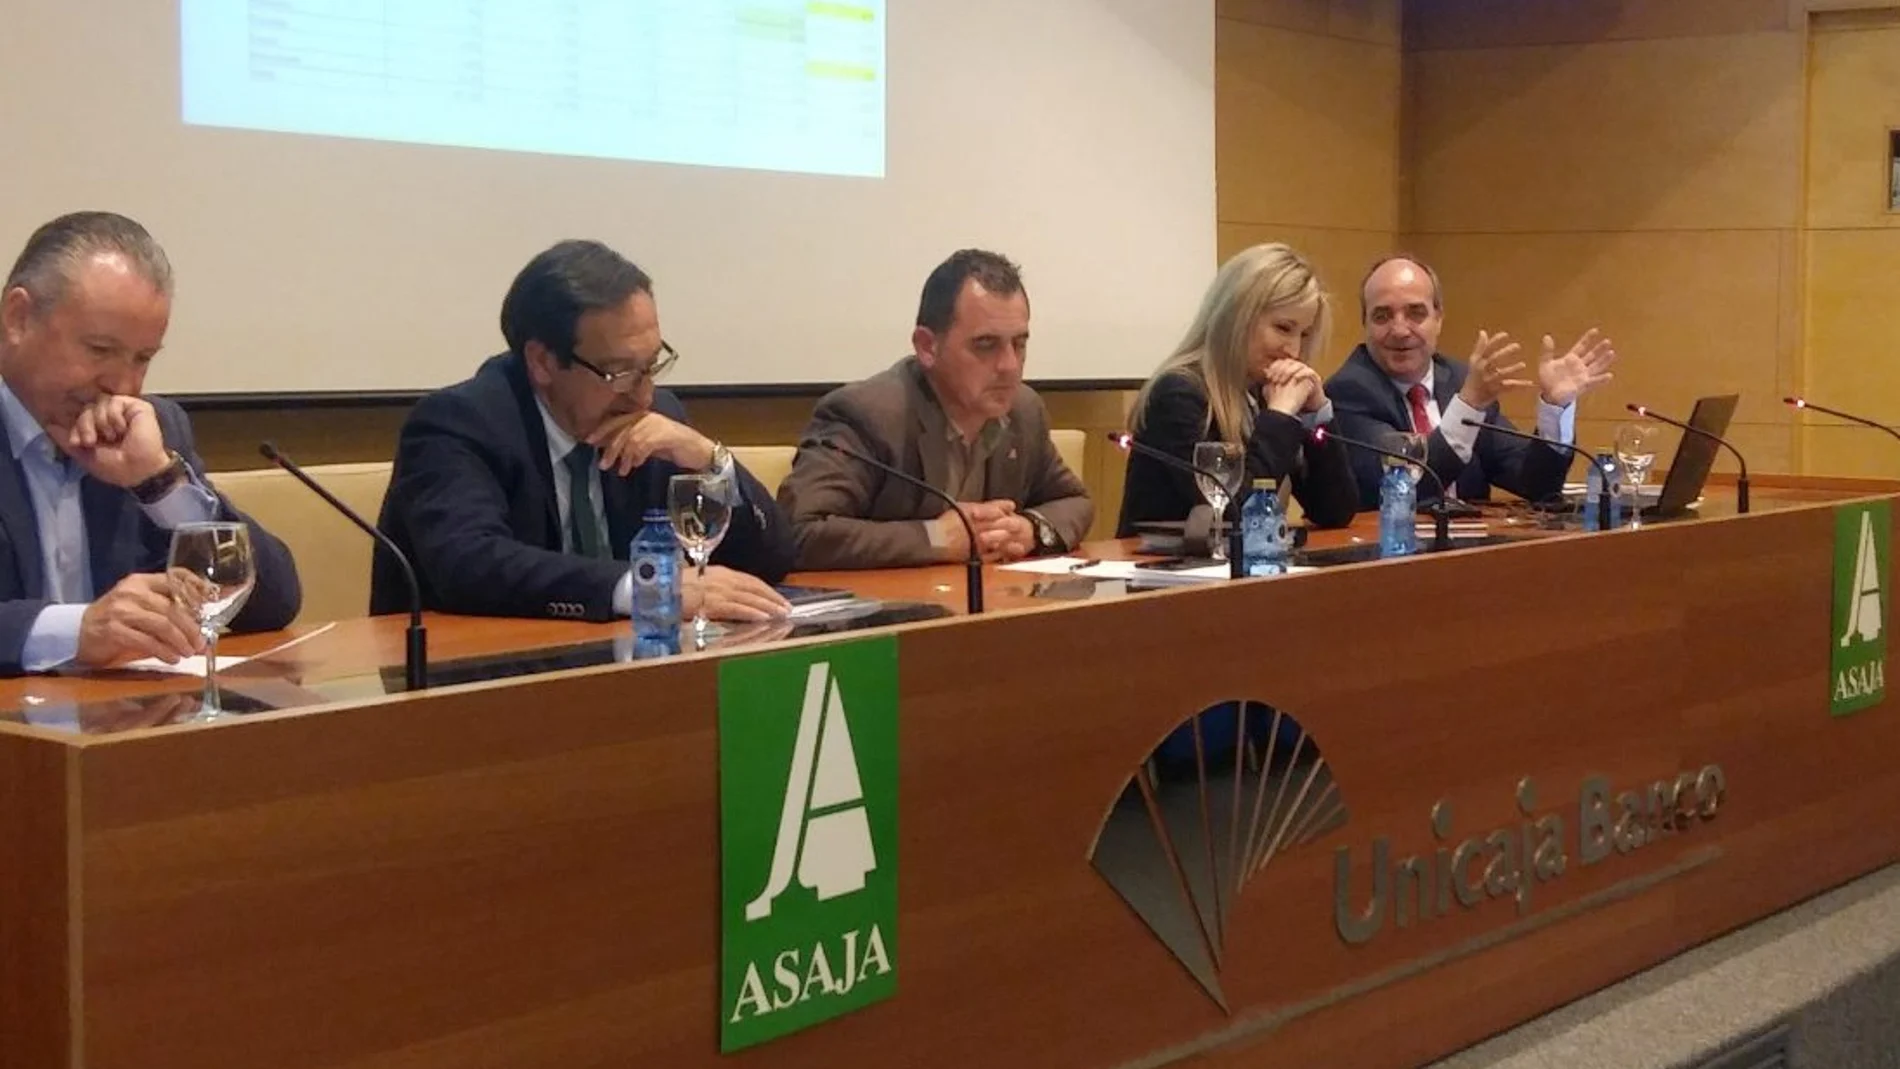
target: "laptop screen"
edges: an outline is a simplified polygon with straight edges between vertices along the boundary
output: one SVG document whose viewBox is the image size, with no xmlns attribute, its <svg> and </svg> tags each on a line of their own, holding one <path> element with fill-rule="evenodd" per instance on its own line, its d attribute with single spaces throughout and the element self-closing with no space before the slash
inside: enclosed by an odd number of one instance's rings
<svg viewBox="0 0 1900 1069">
<path fill-rule="evenodd" d="M 1719 447 L 1717 443 L 1709 438 L 1684 431 L 1655 507 L 1655 514 L 1664 517 L 1679 515 L 1687 510 L 1701 495 Z M 1688 421 L 1690 425 L 1717 436 L 1725 435 L 1739 401 L 1739 394 L 1698 398 Z"/>
</svg>

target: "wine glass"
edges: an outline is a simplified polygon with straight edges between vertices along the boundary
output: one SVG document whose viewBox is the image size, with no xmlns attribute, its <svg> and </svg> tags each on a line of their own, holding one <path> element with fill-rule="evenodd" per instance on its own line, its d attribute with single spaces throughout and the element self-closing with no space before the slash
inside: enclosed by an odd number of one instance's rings
<svg viewBox="0 0 1900 1069">
<path fill-rule="evenodd" d="M 193 522 L 180 525 L 173 530 L 167 568 L 174 600 L 196 619 L 205 642 L 205 684 L 198 719 L 212 719 L 224 713 L 217 683 L 217 647 L 220 633 L 238 613 L 254 589 L 256 579 L 255 564 L 248 525 L 235 522 Z"/>
<path fill-rule="evenodd" d="M 733 489 L 730 481 L 708 473 L 687 473 L 671 476 L 668 487 L 668 511 L 670 523 L 681 546 L 695 566 L 700 588 L 700 596 L 693 623 L 695 647 L 703 649 L 707 638 L 719 633 L 719 629 L 706 619 L 704 577 L 708 561 L 729 527 Z"/>
<path fill-rule="evenodd" d="M 1216 441 L 1195 443 L 1193 454 L 1193 466 L 1199 470 L 1194 477 L 1199 491 L 1214 511 L 1214 522 L 1210 536 L 1211 556 L 1216 560 L 1226 560 L 1225 540 L 1220 534 L 1228 506 L 1241 487 L 1245 476 L 1244 453 L 1239 445 Z M 1209 475 L 1219 476 L 1218 481 Z"/>
<path fill-rule="evenodd" d="M 1641 527 L 1642 490 L 1645 480 L 1657 457 L 1661 428 L 1656 424 L 1645 420 L 1621 424 L 1615 435 L 1615 452 L 1624 475 L 1624 481 L 1631 499 L 1631 527 Z"/>
</svg>

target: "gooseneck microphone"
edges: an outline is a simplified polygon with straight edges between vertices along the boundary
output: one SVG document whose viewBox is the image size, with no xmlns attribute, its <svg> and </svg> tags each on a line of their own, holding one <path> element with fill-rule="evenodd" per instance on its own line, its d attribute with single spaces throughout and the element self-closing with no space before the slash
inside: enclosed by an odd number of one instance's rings
<svg viewBox="0 0 1900 1069">
<path fill-rule="evenodd" d="M 1549 439 L 1533 434 L 1466 417 L 1461 420 L 1464 425 L 1512 437 L 1559 448 L 1584 461 L 1586 466 L 1595 467 L 1598 462 L 1588 452 L 1570 443 Z M 1597 508 L 1598 530 L 1607 531 L 1612 528 L 1612 502 L 1609 490 L 1611 469 L 1604 469 L 1604 491 L 1598 495 Z M 1635 505 L 1640 509 L 1641 504 L 1639 500 Z"/>
<path fill-rule="evenodd" d="M 1450 548 L 1448 494 L 1445 482 L 1425 461 L 1364 441 L 1339 435 L 1323 425 L 1313 431 L 1312 440 L 1319 444 L 1331 439 L 1351 448 L 1363 450 L 1383 457 L 1392 459 L 1423 471 L 1437 487 L 1438 494 L 1436 503 L 1427 507 L 1434 519 L 1433 552 L 1441 552 Z"/>
<path fill-rule="evenodd" d="M 1140 442 L 1127 432 L 1123 431 L 1107 432 L 1106 438 L 1112 443 L 1126 451 L 1132 451 L 1157 460 L 1176 469 L 1207 478 L 1220 485 L 1224 485 L 1226 481 L 1222 476 L 1204 468 L 1200 467 L 1171 454 Z"/>
<path fill-rule="evenodd" d="M 1784 403 L 1798 410 L 1805 409 L 1829 415 L 1863 426 L 1879 430 L 1900 440 L 1900 429 L 1871 419 L 1814 403 L 1803 398 L 1795 397 L 1783 397 Z"/>
<path fill-rule="evenodd" d="M 258 448 L 261 455 L 308 487 L 340 514 L 368 534 L 392 554 L 401 567 L 410 591 L 410 619 L 408 627 L 405 660 L 406 688 L 411 691 L 419 691 L 427 688 L 427 653 L 426 630 L 422 622 L 422 601 L 418 582 L 410 561 L 389 537 L 308 475 L 303 469 L 269 442 L 262 442 Z"/>
<path fill-rule="evenodd" d="M 1164 451 L 1140 442 L 1125 430 L 1106 433 L 1107 439 L 1121 449 L 1141 454 L 1181 471 L 1208 479 L 1217 485 L 1226 486 L 1227 480 L 1217 473 L 1196 465 Z M 1228 509 L 1235 509 L 1252 492 L 1244 486 L 1229 496 Z M 1229 558 L 1237 570 L 1241 564 L 1241 554 L 1237 545 L 1230 545 Z M 1210 542 L 1215 538 L 1220 524 L 1226 520 L 1225 509 L 1222 515 L 1217 515 L 1209 536 Z M 1232 524 L 1229 528 L 1228 541 L 1233 544 L 1239 533 L 1238 524 Z M 1236 571 L 1235 578 L 1243 577 Z"/>
<path fill-rule="evenodd" d="M 1626 408 L 1638 416 L 1655 419 L 1712 441 L 1727 449 L 1737 460 L 1739 471 L 1736 482 L 1736 505 L 1738 514 L 1747 514 L 1749 510 L 1749 480 L 1746 460 L 1737 448 L 1726 439 L 1704 429 L 1657 412 L 1641 404 L 1629 403 Z"/>
<path fill-rule="evenodd" d="M 974 525 L 957 500 L 946 492 L 891 465 L 830 439 L 814 439 L 803 444 L 815 445 L 854 459 L 914 487 L 946 503 L 961 521 L 966 530 L 969 548 L 965 563 L 966 575 L 966 610 L 971 616 L 983 612 L 983 593 L 982 562 L 979 543 Z"/>
</svg>

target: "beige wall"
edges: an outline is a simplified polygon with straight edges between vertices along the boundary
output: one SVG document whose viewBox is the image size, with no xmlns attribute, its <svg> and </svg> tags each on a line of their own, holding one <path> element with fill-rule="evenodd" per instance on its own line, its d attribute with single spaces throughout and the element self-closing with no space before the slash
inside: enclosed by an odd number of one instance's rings
<svg viewBox="0 0 1900 1069">
<path fill-rule="evenodd" d="M 1890 211 L 1888 131 L 1900 128 L 1900 10 L 1815 16 L 1810 44 L 1806 217 L 1808 274 L 1805 393 L 1817 402 L 1891 422 L 1900 422 L 1900 234 L 1900 215 Z M 1801 430 L 1802 455 L 1808 470 L 1845 474 L 1890 475 L 1900 467 L 1900 455 L 1891 441 L 1868 431 L 1837 426 L 1826 417 L 1813 417 Z"/>
<path fill-rule="evenodd" d="M 1405 239 L 1440 268 L 1448 290 L 1445 351 L 1461 355 L 1479 328 L 1530 338 L 1550 332 L 1565 344 L 1590 325 L 1600 326 L 1614 338 L 1621 357 L 1615 383 L 1584 402 L 1578 440 L 1585 446 L 1607 446 L 1630 400 L 1684 415 L 1698 393 L 1739 391 L 1744 395 L 1733 436 L 1759 471 L 1792 471 L 1796 462 L 1793 423 L 1778 399 L 1800 381 L 1800 225 L 1806 12 L 1789 0 L 1570 0 L 1546 5 L 1505 0 L 1445 0 L 1407 5 L 1405 22 L 1407 138 L 1403 192 Z M 1519 397 L 1514 411 L 1525 414 L 1530 398 Z"/>
<path fill-rule="evenodd" d="M 1222 259 L 1251 244 L 1283 240 L 1309 255 L 1342 308 L 1321 370 L 1329 373 L 1356 342 L 1356 287 L 1366 265 L 1392 248 L 1399 231 L 1399 176 L 1401 121 L 1400 5 L 1397 0 L 1221 0 L 1217 9 L 1216 113 L 1218 245 Z"/>
</svg>

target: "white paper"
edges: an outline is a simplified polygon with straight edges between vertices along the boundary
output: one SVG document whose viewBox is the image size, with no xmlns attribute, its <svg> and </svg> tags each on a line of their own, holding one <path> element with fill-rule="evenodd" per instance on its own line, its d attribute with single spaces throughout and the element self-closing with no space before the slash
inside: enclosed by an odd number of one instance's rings
<svg viewBox="0 0 1900 1069">
<path fill-rule="evenodd" d="M 1082 574 L 1079 570 L 1081 566 L 1088 564 L 1094 558 L 1086 558 L 1070 556 L 1035 558 L 999 566 L 999 570 L 1030 573 L 1059 575 L 1068 574 Z"/>
<path fill-rule="evenodd" d="M 787 615 L 788 619 L 800 619 L 833 614 L 855 609 L 864 599 L 854 598 L 841 598 L 793 606 Z"/>
<path fill-rule="evenodd" d="M 139 659 L 120 666 L 118 670 L 143 671 L 192 676 L 203 678 L 206 674 L 206 658 L 202 655 L 195 655 L 180 660 L 177 664 L 168 664 L 156 658 Z M 335 621 L 292 638 L 252 656 L 218 656 L 217 671 L 223 673 L 249 661 L 266 658 L 326 633 L 336 626 Z"/>
<path fill-rule="evenodd" d="M 121 666 L 116 670 L 150 672 L 191 676 L 202 678 L 206 675 L 206 658 L 202 655 L 195 655 L 181 659 L 177 664 L 168 664 L 156 658 L 146 658 L 129 662 Z M 217 661 L 217 670 L 222 673 L 246 662 L 249 658 L 238 656 L 218 656 Z"/>
</svg>

